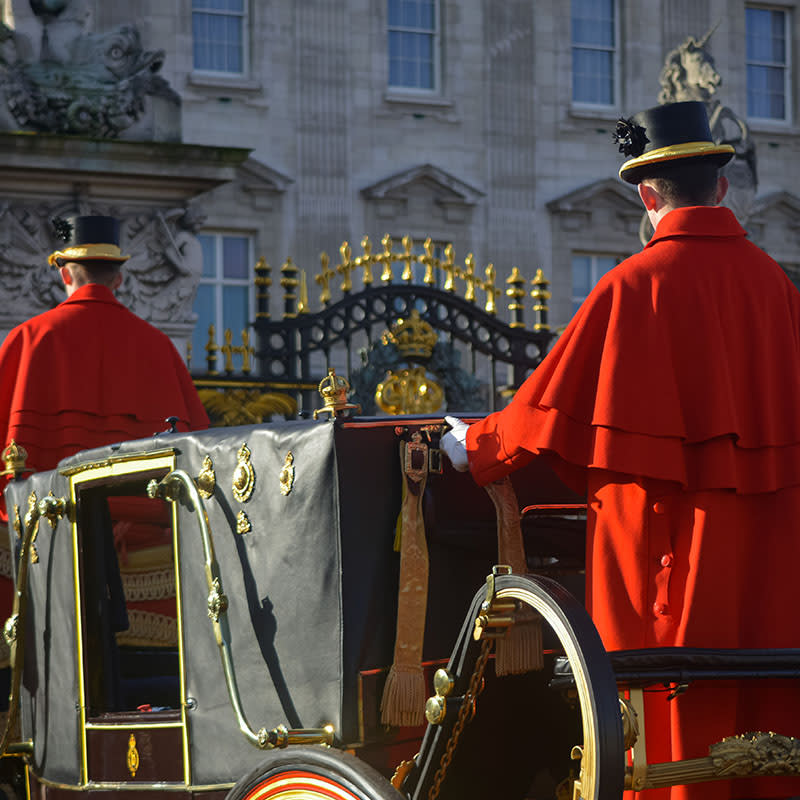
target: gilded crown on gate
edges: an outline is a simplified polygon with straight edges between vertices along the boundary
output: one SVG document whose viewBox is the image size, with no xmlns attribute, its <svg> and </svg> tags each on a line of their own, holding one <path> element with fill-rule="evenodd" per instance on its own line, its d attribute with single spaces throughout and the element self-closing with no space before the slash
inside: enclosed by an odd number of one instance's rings
<svg viewBox="0 0 800 800">
<path fill-rule="evenodd" d="M 438 340 L 438 337 L 432 326 L 421 318 L 417 309 L 413 309 L 410 317 L 406 319 L 400 319 L 388 330 L 383 333 L 382 338 L 383 344 L 393 343 L 404 358 L 413 358 L 425 360 L 429 359 Z"/>
</svg>

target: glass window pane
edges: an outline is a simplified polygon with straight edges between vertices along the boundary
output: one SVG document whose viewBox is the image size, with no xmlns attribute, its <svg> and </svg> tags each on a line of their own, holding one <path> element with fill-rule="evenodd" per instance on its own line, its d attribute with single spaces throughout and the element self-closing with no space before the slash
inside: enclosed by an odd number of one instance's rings
<svg viewBox="0 0 800 800">
<path fill-rule="evenodd" d="M 586 296 L 591 288 L 591 260 L 589 256 L 573 256 L 572 261 L 572 294 Z"/>
<path fill-rule="evenodd" d="M 435 26 L 435 9 L 433 0 L 429 0 L 428 2 L 420 2 L 420 27 L 434 32 Z"/>
<path fill-rule="evenodd" d="M 754 61 L 785 63 L 786 57 L 785 24 L 786 12 L 766 9 L 746 8 L 746 27 L 747 31 L 746 42 L 747 60 Z"/>
<path fill-rule="evenodd" d="M 223 330 L 231 329 L 235 345 L 240 339 L 242 330 L 246 328 L 249 322 L 248 287 L 244 286 L 223 286 Z"/>
<path fill-rule="evenodd" d="M 198 237 L 201 245 L 203 261 L 203 269 L 202 273 L 203 277 L 216 277 L 217 273 L 215 243 L 215 237 L 201 233 Z"/>
<path fill-rule="evenodd" d="M 418 3 L 414 0 L 402 0 L 401 23 L 404 27 L 416 27 L 418 24 Z"/>
<path fill-rule="evenodd" d="M 249 276 L 249 264 L 248 241 L 245 237 L 224 236 L 222 240 L 223 256 L 223 276 L 227 279 L 247 279 Z"/>
<path fill-rule="evenodd" d="M 615 47 L 614 5 L 613 0 L 595 0 L 591 2 L 581 2 L 577 0 L 573 0 L 572 11 L 572 38 L 573 44 L 589 44 L 608 47 Z"/>
<path fill-rule="evenodd" d="M 596 256 L 596 272 L 594 278 L 594 284 L 605 274 L 619 262 L 615 256 Z"/>
<path fill-rule="evenodd" d="M 429 61 L 422 61 L 419 66 L 419 87 L 431 89 L 434 85 L 433 63 Z"/>
<path fill-rule="evenodd" d="M 575 48 L 573 52 L 573 101 L 610 105 L 614 104 L 613 63 L 613 53 Z"/>
<path fill-rule="evenodd" d="M 192 355 L 191 364 L 193 369 L 204 369 L 206 364 L 206 352 L 205 348 L 209 338 L 208 333 L 209 326 L 215 322 L 214 299 L 214 286 L 209 284 L 201 284 L 198 288 L 193 308 L 194 313 L 198 316 L 192 337 Z"/>
<path fill-rule="evenodd" d="M 401 4 L 400 0 L 388 0 L 388 22 L 389 26 L 397 26 L 401 24 Z"/>
</svg>

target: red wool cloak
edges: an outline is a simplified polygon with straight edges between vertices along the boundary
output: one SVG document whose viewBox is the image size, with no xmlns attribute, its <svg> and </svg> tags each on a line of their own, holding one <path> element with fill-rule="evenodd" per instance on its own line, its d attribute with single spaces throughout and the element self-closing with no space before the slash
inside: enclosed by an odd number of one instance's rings
<svg viewBox="0 0 800 800">
<path fill-rule="evenodd" d="M 185 364 L 167 336 L 122 306 L 107 287 L 92 284 L 82 287 L 56 308 L 28 320 L 11 331 L 0 348 L 0 432 L 4 446 L 13 439 L 28 451 L 28 465 L 38 471 L 54 468 L 60 459 L 84 449 L 147 436 L 166 428 L 165 417 L 176 416 L 180 430 L 206 428 L 209 421 Z"/>
<path fill-rule="evenodd" d="M 0 434 L 4 447 L 13 439 L 28 452 L 27 466 L 39 471 L 55 468 L 60 460 L 81 450 L 152 435 L 167 428 L 165 418 L 175 415 L 180 430 L 205 429 L 209 421 L 184 362 L 167 336 L 122 306 L 107 287 L 91 284 L 80 288 L 56 308 L 30 319 L 13 329 L 0 347 Z M 11 611 L 11 579 L 0 577 L 0 619 L 5 619 Z M 127 533 L 131 546 L 136 546 L 137 527 Z M 5 502 L 0 496 L 0 520 L 6 520 Z"/>
<path fill-rule="evenodd" d="M 546 455 L 572 484 L 588 491 L 587 558 L 587 605 L 608 649 L 677 645 L 708 647 L 798 647 L 800 627 L 794 608 L 795 565 L 800 562 L 800 538 L 792 530 L 800 505 L 800 295 L 777 264 L 745 238 L 745 232 L 728 209 L 699 207 L 676 209 L 663 218 L 646 248 L 616 267 L 601 280 L 548 355 L 506 408 L 471 426 L 466 439 L 472 474 L 480 485 L 499 478 L 541 453 Z M 705 756 L 707 745 L 727 735 L 757 729 L 799 734 L 800 692 L 785 683 L 751 709 L 748 693 L 690 691 L 667 704 L 663 694 L 648 699 L 648 761 Z M 673 790 L 673 797 L 764 797 L 800 795 L 799 780 L 722 782 Z"/>
</svg>

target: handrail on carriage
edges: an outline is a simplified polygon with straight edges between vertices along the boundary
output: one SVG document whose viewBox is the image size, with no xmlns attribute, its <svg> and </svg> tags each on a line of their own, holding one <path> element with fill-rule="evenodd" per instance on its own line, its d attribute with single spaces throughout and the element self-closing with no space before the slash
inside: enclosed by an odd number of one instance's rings
<svg viewBox="0 0 800 800">
<path fill-rule="evenodd" d="M 231 654 L 230 633 L 227 617 L 228 598 L 223 591 L 221 574 L 216 560 L 212 535 L 205 507 L 194 480 L 184 470 L 176 469 L 167 474 L 161 481 L 151 480 L 147 487 L 147 495 L 152 498 L 159 497 L 175 504 L 185 492 L 196 513 L 204 552 L 206 581 L 209 593 L 207 602 L 208 612 L 220 654 L 228 695 L 240 729 L 248 742 L 259 749 L 266 750 L 300 744 L 334 744 L 334 726 L 328 725 L 318 729 L 290 729 L 281 724 L 271 730 L 262 727 L 256 732 L 250 725 L 243 710 Z"/>
</svg>

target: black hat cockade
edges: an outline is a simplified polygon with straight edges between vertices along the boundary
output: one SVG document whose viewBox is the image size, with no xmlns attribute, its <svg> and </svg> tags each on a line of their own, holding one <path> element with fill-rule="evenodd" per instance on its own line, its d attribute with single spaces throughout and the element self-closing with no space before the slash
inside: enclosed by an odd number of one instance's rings
<svg viewBox="0 0 800 800">
<path fill-rule="evenodd" d="M 613 136 L 620 152 L 629 157 L 619 170 L 620 177 L 627 182 L 637 184 L 647 175 L 652 165 L 681 159 L 700 159 L 714 161 L 719 167 L 725 164 L 735 155 L 732 145 L 715 143 L 712 138 L 705 105 L 698 100 L 660 105 L 635 114 L 632 118 L 619 120 Z"/>
<path fill-rule="evenodd" d="M 64 262 L 73 261 L 80 262 L 97 260 L 122 262 L 127 260 L 130 256 L 123 256 L 119 247 L 120 235 L 120 222 L 113 216 L 80 216 L 65 218 L 56 217 L 51 221 L 56 238 L 64 242 L 65 247 L 52 253 L 47 260 L 51 266 L 61 266 Z"/>
<path fill-rule="evenodd" d="M 644 128 L 637 124 L 631 119 L 620 118 L 617 122 L 613 136 L 614 140 L 619 146 L 619 152 L 629 157 L 639 157 L 644 151 L 646 144 L 650 142 L 646 135 Z"/>
</svg>

